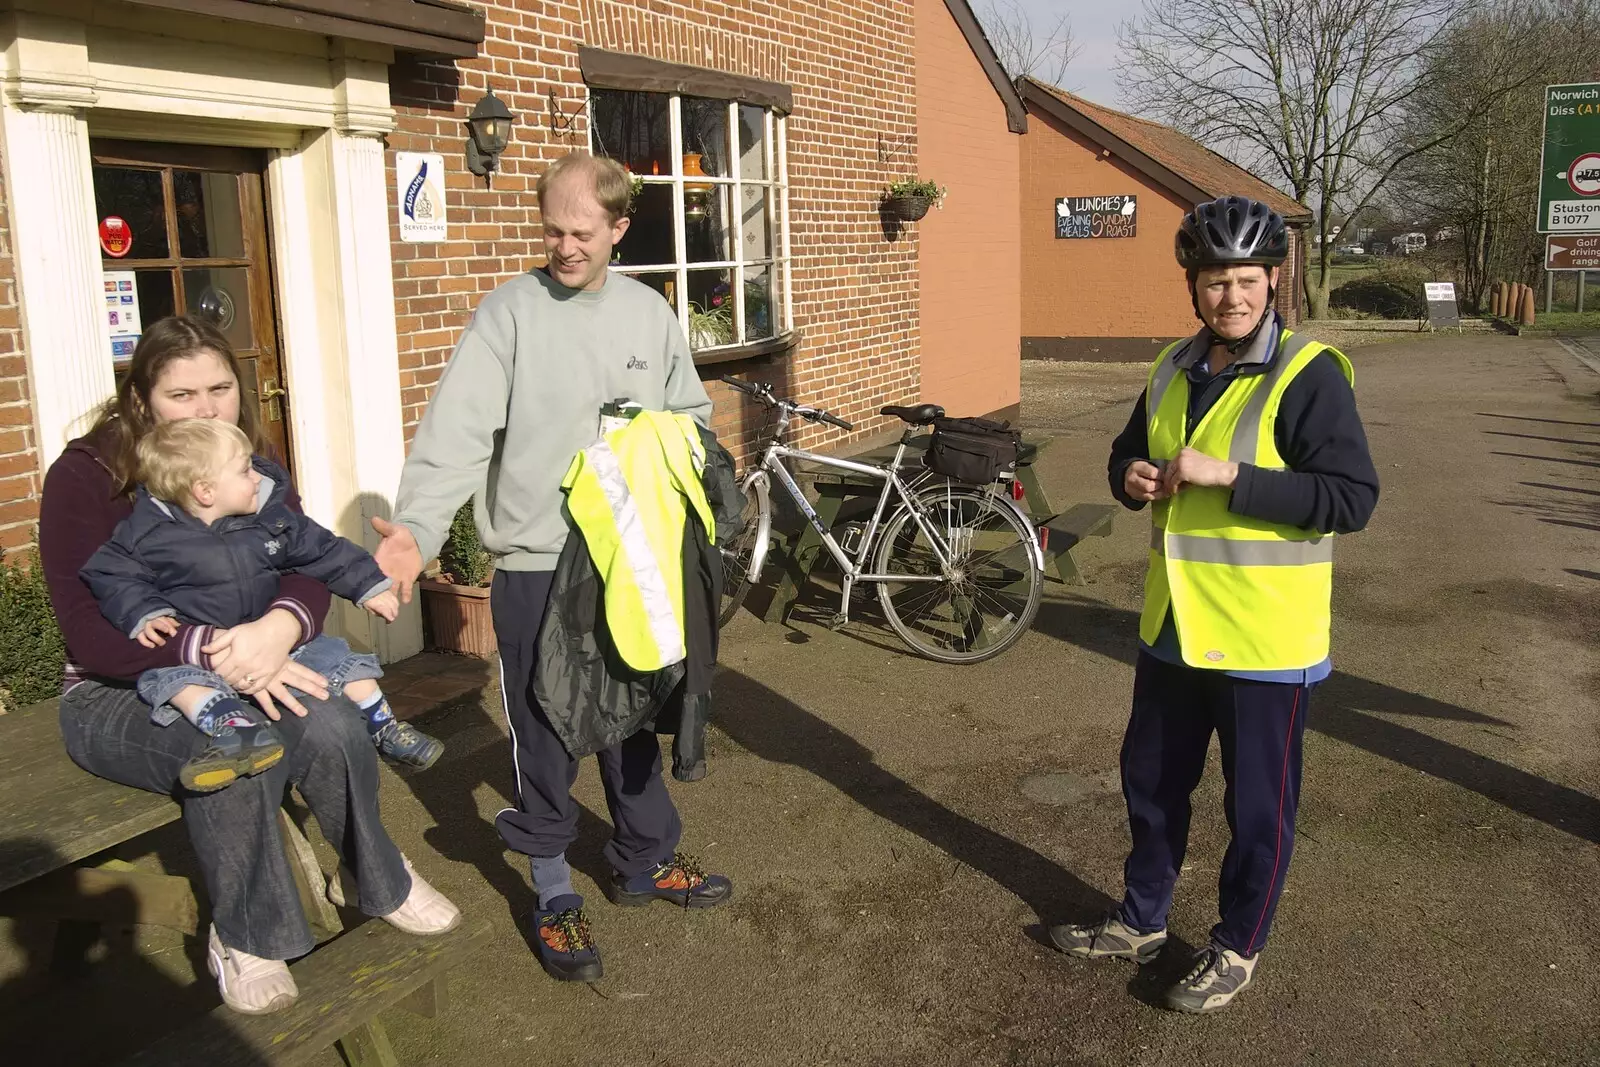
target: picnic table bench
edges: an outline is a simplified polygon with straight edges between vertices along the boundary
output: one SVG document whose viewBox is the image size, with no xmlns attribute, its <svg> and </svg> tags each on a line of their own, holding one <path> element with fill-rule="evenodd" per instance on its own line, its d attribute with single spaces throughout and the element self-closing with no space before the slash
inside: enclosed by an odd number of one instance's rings
<svg viewBox="0 0 1600 1067">
<path fill-rule="evenodd" d="M 57 724 L 57 702 L 53 700 L 0 717 L 0 812 L 4 813 L 4 840 L 0 842 L 0 915 L 58 920 L 58 938 L 80 939 L 103 923 L 160 925 L 200 937 L 200 909 L 188 879 L 140 870 L 116 860 L 92 868 L 72 865 L 181 818 L 181 807 L 169 797 L 120 785 L 83 772 L 66 755 Z M 151 1065 L 254 1063 L 301 1064 L 336 1043 L 352 1067 L 394 1067 L 397 1061 L 377 1014 L 396 1004 L 432 1018 L 446 1003 L 445 975 L 491 939 L 491 923 L 466 920 L 450 933 L 432 938 L 409 935 L 377 920 L 348 931 L 324 891 L 324 877 L 309 841 L 288 811 L 279 810 L 283 839 L 304 911 L 320 945 L 290 967 L 301 995 L 291 1009 L 265 1016 L 244 1016 L 222 1006 L 134 1057 L 130 1064 Z"/>
<path fill-rule="evenodd" d="M 1025 436 L 1015 480 L 1024 492 L 1020 506 L 1039 530 L 1045 560 L 1046 578 L 1065 584 L 1083 584 L 1083 577 L 1070 552 L 1079 543 L 1090 536 L 1109 537 L 1116 508 L 1108 504 L 1079 504 L 1059 513 L 1051 504 L 1038 479 L 1034 464 L 1037 456 L 1054 438 Z M 819 561 L 826 556 L 821 536 L 809 523 L 802 523 L 797 534 L 790 532 L 774 556 L 782 575 L 778 589 L 763 618 L 767 622 L 785 622 Z M 823 527 L 831 529 L 848 502 L 868 497 L 875 501 L 883 481 L 855 473 L 832 469 L 796 471 L 797 480 L 810 483 L 816 492 L 815 511 Z M 897 440 L 847 457 L 861 462 L 886 465 L 892 461 L 899 444 Z M 930 435 L 920 434 L 908 440 L 907 462 L 915 462 L 927 449 Z"/>
</svg>

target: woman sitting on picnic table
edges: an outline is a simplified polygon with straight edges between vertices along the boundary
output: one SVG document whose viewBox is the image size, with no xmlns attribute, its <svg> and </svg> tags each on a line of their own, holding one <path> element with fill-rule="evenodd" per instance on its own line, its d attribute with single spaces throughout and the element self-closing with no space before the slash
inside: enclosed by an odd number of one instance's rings
<svg viewBox="0 0 1600 1067">
<path fill-rule="evenodd" d="M 69 651 L 59 720 L 68 754 L 83 769 L 112 781 L 172 796 L 179 802 L 213 904 L 207 961 L 227 1005 L 257 1015 L 288 1007 L 298 994 L 285 961 L 310 952 L 315 943 L 300 904 L 277 818 L 289 783 L 296 785 L 358 886 L 358 907 L 412 934 L 442 933 L 458 923 L 458 909 L 414 872 L 380 823 L 376 753 L 362 717 L 342 694 L 330 694 L 326 680 L 289 657 L 292 651 L 319 633 L 331 599 L 326 586 L 302 574 L 284 575 L 277 599 L 260 619 L 227 629 L 186 624 L 160 647 L 148 648 L 108 623 L 79 571 L 133 507 L 137 442 L 153 425 L 182 418 L 216 418 L 237 424 L 260 454 L 266 451 L 254 405 L 242 402 L 238 362 L 226 340 L 211 326 L 191 318 L 169 317 L 144 331 L 121 385 L 86 435 L 71 442 L 46 473 L 38 537 L 51 599 Z M 217 792 L 191 793 L 179 787 L 179 770 L 209 738 L 195 729 L 157 725 L 132 684 L 147 669 L 185 665 L 209 668 L 241 696 L 253 697 L 276 723 L 285 754 L 273 767 Z M 287 506 L 300 512 L 299 497 L 290 489 Z"/>
</svg>

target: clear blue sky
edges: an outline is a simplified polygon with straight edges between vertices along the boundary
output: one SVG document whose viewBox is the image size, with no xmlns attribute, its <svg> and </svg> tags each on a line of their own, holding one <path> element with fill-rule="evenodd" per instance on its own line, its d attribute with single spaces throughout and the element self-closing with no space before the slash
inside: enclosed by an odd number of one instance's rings
<svg viewBox="0 0 1600 1067">
<path fill-rule="evenodd" d="M 1118 55 L 1117 28 L 1120 22 L 1137 13 L 1140 5 L 1133 3 L 1117 3 L 1098 0 L 1020 0 L 1021 5 L 1031 16 L 1036 32 L 1043 33 L 1064 13 L 1069 16 L 1075 36 L 1081 47 L 1078 59 L 1068 71 L 1066 87 L 1096 102 L 1115 107 L 1119 104 L 1115 78 Z M 982 0 L 977 0 L 973 7 L 982 11 Z"/>
</svg>

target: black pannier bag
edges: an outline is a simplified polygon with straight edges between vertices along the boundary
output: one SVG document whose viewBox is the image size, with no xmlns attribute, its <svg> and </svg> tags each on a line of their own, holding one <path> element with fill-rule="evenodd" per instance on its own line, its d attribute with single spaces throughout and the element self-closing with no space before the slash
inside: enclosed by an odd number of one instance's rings
<svg viewBox="0 0 1600 1067">
<path fill-rule="evenodd" d="M 931 439 L 924 461 L 929 470 L 963 483 L 984 485 L 1015 476 L 1021 440 L 1020 432 L 1011 428 L 1009 423 L 980 418 L 939 418 L 934 420 Z"/>
</svg>

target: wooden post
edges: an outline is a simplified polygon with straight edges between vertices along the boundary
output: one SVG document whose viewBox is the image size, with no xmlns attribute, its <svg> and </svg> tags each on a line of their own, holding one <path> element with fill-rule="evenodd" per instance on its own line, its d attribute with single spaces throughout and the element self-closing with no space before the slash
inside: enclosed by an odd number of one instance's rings
<svg viewBox="0 0 1600 1067">
<path fill-rule="evenodd" d="M 1490 296 L 1490 305 L 1491 315 L 1497 318 L 1502 316 L 1504 307 L 1504 283 L 1496 280 L 1491 287 Z"/>
<path fill-rule="evenodd" d="M 1522 301 L 1518 322 L 1522 325 L 1529 326 L 1534 325 L 1535 319 L 1536 303 L 1532 286 L 1523 286 Z"/>
</svg>

